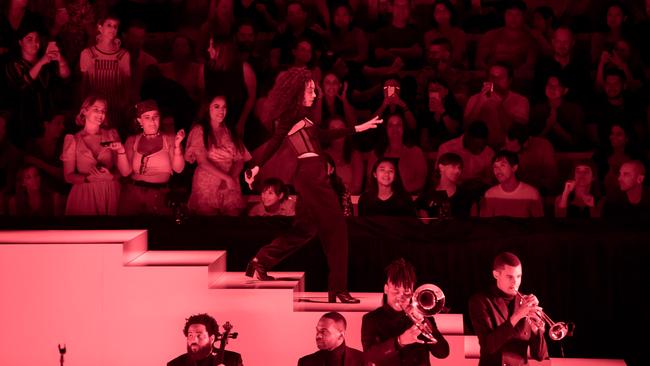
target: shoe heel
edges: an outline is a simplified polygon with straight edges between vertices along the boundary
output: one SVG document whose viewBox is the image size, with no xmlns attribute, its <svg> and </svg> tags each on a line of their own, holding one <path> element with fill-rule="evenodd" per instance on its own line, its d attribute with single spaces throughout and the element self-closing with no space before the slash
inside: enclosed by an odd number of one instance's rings
<svg viewBox="0 0 650 366">
<path fill-rule="evenodd" d="M 328 292 L 328 302 L 331 303 L 336 303 L 336 293 Z"/>
<path fill-rule="evenodd" d="M 245 275 L 248 277 L 254 277 L 255 269 L 255 267 L 252 262 L 249 262 L 246 269 Z"/>
</svg>

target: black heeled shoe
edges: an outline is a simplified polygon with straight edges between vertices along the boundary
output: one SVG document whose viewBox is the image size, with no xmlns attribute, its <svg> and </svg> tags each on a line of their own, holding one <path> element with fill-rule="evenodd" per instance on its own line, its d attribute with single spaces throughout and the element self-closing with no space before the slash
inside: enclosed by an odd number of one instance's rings
<svg viewBox="0 0 650 366">
<path fill-rule="evenodd" d="M 263 281 L 271 281 L 275 280 L 275 278 L 267 274 L 267 270 L 257 261 L 252 260 L 248 263 L 245 275 L 249 277 Z"/>
<path fill-rule="evenodd" d="M 328 292 L 328 302 L 331 303 L 336 303 L 336 302 L 337 297 L 341 303 L 354 303 L 352 304 L 360 303 L 360 300 L 356 298 L 352 297 L 348 291 L 339 291 L 337 292 Z"/>
</svg>

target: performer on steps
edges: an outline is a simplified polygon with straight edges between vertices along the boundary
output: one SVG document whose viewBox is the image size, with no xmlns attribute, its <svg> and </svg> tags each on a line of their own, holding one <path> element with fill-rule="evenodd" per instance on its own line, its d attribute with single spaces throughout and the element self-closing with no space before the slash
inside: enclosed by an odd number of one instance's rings
<svg viewBox="0 0 650 366">
<path fill-rule="evenodd" d="M 358 299 L 352 297 L 347 290 L 348 250 L 348 239 L 346 223 L 336 195 L 329 182 L 320 144 L 318 139 L 333 139 L 356 132 L 360 132 L 377 127 L 383 120 L 376 117 L 362 124 L 347 129 L 320 131 L 318 126 L 308 118 L 317 95 L 317 88 L 310 71 L 305 68 L 292 68 L 278 75 L 273 88 L 269 94 L 267 119 L 273 122 L 275 130 L 262 155 L 253 161 L 250 169 L 246 171 L 246 180 L 251 186 L 259 169 L 278 149 L 286 140 L 295 152 L 298 159 L 297 167 L 294 176 L 294 183 L 298 196 L 295 219 L 290 232 L 277 238 L 259 250 L 255 257 L 249 262 L 246 275 L 262 280 L 274 280 L 266 271 L 317 236 L 320 240 L 326 255 L 329 269 L 328 286 L 328 302 L 336 302 L 337 297 L 342 303 L 359 303 Z"/>
</svg>

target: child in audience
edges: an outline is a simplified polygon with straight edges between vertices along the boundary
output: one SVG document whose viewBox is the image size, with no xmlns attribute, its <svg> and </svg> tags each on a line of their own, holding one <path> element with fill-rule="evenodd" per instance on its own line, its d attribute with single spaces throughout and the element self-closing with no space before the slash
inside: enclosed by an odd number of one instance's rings
<svg viewBox="0 0 650 366">
<path fill-rule="evenodd" d="M 260 197 L 261 201 L 251 208 L 247 216 L 295 216 L 295 199 L 289 197 L 289 192 L 288 188 L 280 179 L 274 178 L 269 178 L 264 180 Z"/>
</svg>

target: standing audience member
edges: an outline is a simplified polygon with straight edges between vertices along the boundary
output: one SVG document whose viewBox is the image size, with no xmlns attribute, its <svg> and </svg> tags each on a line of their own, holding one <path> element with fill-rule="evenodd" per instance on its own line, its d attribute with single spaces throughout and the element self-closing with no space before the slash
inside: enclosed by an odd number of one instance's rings
<svg viewBox="0 0 650 366">
<path fill-rule="evenodd" d="M 262 184 L 260 198 L 260 202 L 253 206 L 248 213 L 248 216 L 295 216 L 295 199 L 290 198 L 288 188 L 279 178 L 266 178 Z"/>
<path fill-rule="evenodd" d="M 26 24 L 16 32 L 20 53 L 12 60 L 7 63 L 5 67 L 9 97 L 9 102 L 14 111 L 10 131 L 13 141 L 21 147 L 25 144 L 26 140 L 39 136 L 43 131 L 42 123 L 53 111 L 57 102 L 57 94 L 61 92 L 62 80 L 70 77 L 70 70 L 58 47 L 55 42 L 49 42 L 45 48 L 44 53 L 41 57 L 41 37 L 35 24 Z"/>
<path fill-rule="evenodd" d="M 644 185 L 646 170 L 645 165 L 639 160 L 631 160 L 621 165 L 618 180 L 620 192 L 612 194 L 606 197 L 603 215 L 607 218 L 643 218 L 647 219 L 650 215 L 650 189 Z"/>
<path fill-rule="evenodd" d="M 169 79 L 173 80 L 183 86 L 190 97 L 197 103 L 201 97 L 200 85 L 204 83 L 200 79 L 200 74 L 201 64 L 195 61 L 195 53 L 194 46 L 190 38 L 181 34 L 177 34 L 174 38 L 172 44 L 172 58 L 170 62 L 166 63 L 161 63 L 159 66 L 162 75 Z"/>
<path fill-rule="evenodd" d="M 459 186 L 460 178 L 463 168 L 463 160 L 458 154 L 452 153 L 445 153 L 438 158 L 433 183 L 429 189 L 419 196 L 415 203 L 418 210 L 418 216 L 424 218 L 464 218 L 469 216 L 472 203 L 472 199 L 470 194 L 463 186 Z"/>
<path fill-rule="evenodd" d="M 230 115 L 229 123 L 233 124 L 238 136 L 243 136 L 246 123 L 255 104 L 257 89 L 257 81 L 255 73 L 248 63 L 241 60 L 233 40 L 215 34 L 209 39 L 208 57 L 200 72 L 200 78 L 203 82 L 204 94 L 208 99 L 218 95 L 224 96 L 229 105 Z"/>
<path fill-rule="evenodd" d="M 325 152 L 324 157 L 326 161 L 327 169 L 327 175 L 328 175 L 330 184 L 337 195 L 344 216 L 347 217 L 354 216 L 354 210 L 351 198 L 351 194 L 350 192 L 337 172 L 337 167 L 333 158 L 326 153 Z"/>
<path fill-rule="evenodd" d="M 322 36 L 313 30 L 308 22 L 308 15 L 304 3 L 293 0 L 287 3 L 286 12 L 286 28 L 275 35 L 272 41 L 269 61 L 273 70 L 279 70 L 281 65 L 289 65 L 292 59 L 291 54 L 291 49 L 299 38 L 306 38 L 310 40 L 310 44 L 314 47 L 314 52 L 316 59 L 320 58 L 320 51 L 322 43 Z"/>
<path fill-rule="evenodd" d="M 73 185 L 68 196 L 65 215 L 113 215 L 117 213 L 120 189 L 116 167 L 122 175 L 127 175 L 129 168 L 125 150 L 115 129 L 107 128 L 108 105 L 106 100 L 96 96 L 89 96 L 84 101 L 75 121 L 78 126 L 82 126 L 82 130 L 73 135 L 69 134 L 65 136 L 61 158 L 63 165 L 65 181 Z"/>
<path fill-rule="evenodd" d="M 328 146 L 324 150 L 332 159 L 336 168 L 337 173 L 345 187 L 349 190 L 351 194 L 360 194 L 361 192 L 364 180 L 364 163 L 360 153 L 353 147 L 352 136 L 345 136 L 329 141 Z M 328 121 L 330 122 L 325 124 L 328 130 L 333 131 L 344 129 L 346 128 L 345 122 L 339 117 L 334 117 Z"/>
<path fill-rule="evenodd" d="M 464 123 L 470 123 L 480 119 L 485 122 L 489 130 L 488 144 L 493 148 L 500 148 L 504 143 L 506 132 L 513 123 L 522 123 L 527 124 L 529 119 L 529 103 L 526 97 L 510 90 L 513 76 L 513 69 L 508 63 L 497 62 L 490 67 L 487 81 L 480 92 L 470 97 L 464 111 Z"/>
<path fill-rule="evenodd" d="M 332 66 L 333 71 L 338 73 L 346 69 L 360 70 L 362 66 L 368 59 L 368 40 L 364 30 L 354 25 L 353 21 L 352 10 L 348 4 L 341 4 L 334 8 L 332 25 L 330 34 L 328 39 L 329 47 L 328 52 L 331 52 L 333 58 L 341 61 L 342 65 L 335 62 Z"/>
<path fill-rule="evenodd" d="M 405 70 L 413 70 L 418 68 L 422 53 L 421 42 L 422 38 L 421 33 L 415 26 L 409 23 L 411 12 L 411 0 L 391 0 L 392 15 L 390 25 L 380 28 L 376 33 L 373 45 L 374 58 L 377 62 L 377 66 L 388 66 L 397 62 L 403 63 Z"/>
<path fill-rule="evenodd" d="M 434 28 L 424 33 L 423 42 L 425 46 L 429 45 L 433 40 L 440 38 L 446 38 L 454 45 L 451 57 L 451 62 L 455 65 L 468 66 L 467 53 L 467 43 L 465 33 L 458 23 L 458 14 L 451 1 L 447 0 L 436 0 L 434 4 L 433 23 Z"/>
<path fill-rule="evenodd" d="M 149 66 L 158 64 L 157 59 L 142 49 L 146 39 L 146 26 L 143 22 L 134 20 L 130 22 L 123 33 L 124 47 L 128 52 L 130 56 L 130 60 L 131 80 L 130 87 L 133 93 L 132 97 L 137 101 L 139 97 L 145 72 Z"/>
<path fill-rule="evenodd" d="M 357 119 L 354 107 L 349 103 L 347 94 L 348 90 L 348 82 L 342 83 L 336 74 L 329 72 L 323 78 L 322 84 L 323 98 L 318 98 L 315 119 L 322 121 L 326 121 L 331 118 L 339 116 L 344 118 L 345 126 L 353 126 Z"/>
<path fill-rule="evenodd" d="M 54 190 L 59 193 L 64 194 L 69 190 L 69 186 L 65 181 L 63 173 L 63 166 L 60 157 L 63 145 L 63 134 L 65 127 L 65 115 L 58 113 L 54 113 L 51 118 L 47 118 L 43 123 L 43 134 L 37 138 L 29 140 L 26 145 L 25 150 L 24 162 L 34 166 L 39 169 L 41 176 L 42 183 L 47 187 Z"/>
<path fill-rule="evenodd" d="M 439 359 L 443 359 L 449 356 L 449 345 L 447 341 L 438 329 L 434 317 L 426 317 L 423 321 L 428 323 L 432 331 L 432 336 L 436 339 L 435 343 L 425 342 L 420 330 L 405 313 L 404 309 L 409 306 L 416 281 L 415 269 L 411 264 L 400 258 L 392 262 L 386 269 L 386 281 L 384 287 L 383 305 L 363 316 L 361 334 L 365 358 L 377 366 L 413 365 L 424 366 L 430 366 L 430 355 Z"/>
<path fill-rule="evenodd" d="M 4 212 L 5 204 L 5 198 L 14 191 L 16 173 L 17 173 L 21 157 L 21 153 L 12 143 L 8 138 L 7 129 L 10 114 L 7 112 L 0 111 L 0 213 Z"/>
<path fill-rule="evenodd" d="M 363 352 L 347 346 L 345 342 L 345 335 L 347 328 L 347 323 L 345 318 L 338 312 L 330 312 L 324 314 L 317 323 L 316 330 L 316 345 L 320 351 L 301 357 L 298 361 L 298 366 L 364 366 L 369 364 L 364 359 Z"/>
<path fill-rule="evenodd" d="M 415 216 L 415 209 L 411 198 L 404 188 L 400 180 L 398 170 L 393 159 L 387 158 L 381 158 L 375 162 L 371 171 L 372 175 L 369 181 L 367 190 L 360 196 L 358 204 L 358 216 Z"/>
<path fill-rule="evenodd" d="M 107 119 L 111 124 L 111 128 L 116 128 L 121 135 L 125 136 L 128 132 L 126 113 L 134 91 L 130 90 L 131 72 L 131 64 L 129 52 L 121 47 L 121 41 L 117 38 L 120 21 L 116 15 L 108 14 L 98 19 L 96 43 L 92 46 L 84 49 L 80 54 L 79 67 L 83 77 L 81 92 L 82 96 L 93 94 L 105 96 L 107 103 L 111 108 Z"/>
<path fill-rule="evenodd" d="M 420 148 L 407 142 L 409 138 L 405 130 L 403 117 L 399 114 L 394 114 L 388 117 L 385 129 L 385 134 L 381 134 L 381 139 L 377 142 L 375 150 L 369 159 L 368 164 L 370 167 L 378 160 L 384 158 L 390 158 L 396 160 L 399 167 L 399 174 L 406 190 L 409 194 L 419 193 L 424 186 L 427 174 L 427 167 L 425 155 Z"/>
<path fill-rule="evenodd" d="M 187 206 L 192 212 L 202 215 L 223 215 L 238 216 L 246 206 L 241 191 L 239 180 L 245 162 L 251 159 L 251 155 L 243 144 L 233 125 L 227 121 L 230 115 L 225 96 L 215 96 L 211 100 L 204 115 L 192 129 L 188 138 L 185 159 L 190 163 L 197 162 L 197 167 L 193 178 L 191 195 Z"/>
<path fill-rule="evenodd" d="M 519 294 L 522 277 L 522 267 L 521 262 L 517 256 L 508 252 L 503 252 L 495 257 L 492 267 L 492 275 L 496 281 L 490 288 L 471 297 L 469 301 L 469 313 L 472 325 L 479 340 L 480 350 L 479 366 L 527 365 L 529 351 L 532 358 L 541 361 L 548 358 L 548 351 L 544 335 L 545 329 L 544 322 L 540 319 L 541 310 L 538 299 L 533 294 L 524 296 Z"/>
<path fill-rule="evenodd" d="M 596 218 L 600 217 L 604 200 L 600 191 L 595 166 L 592 161 L 578 161 L 574 166 L 573 173 L 573 177 L 565 182 L 563 192 L 555 199 L 555 217 L 560 218 L 570 217 L 571 218 Z"/>
<path fill-rule="evenodd" d="M 592 61 L 595 65 L 601 57 L 603 52 L 611 52 L 616 42 L 626 36 L 628 31 L 628 15 L 623 3 L 616 1 L 612 1 L 607 7 L 602 31 L 593 33 L 591 40 L 591 53 Z"/>
<path fill-rule="evenodd" d="M 558 183 L 558 168 L 553 147 L 548 140 L 538 137 L 530 136 L 527 125 L 517 124 L 513 124 L 508 131 L 506 138 L 505 150 L 518 154 L 520 168 L 517 171 L 518 178 L 539 189 L 543 195 L 550 193 L 555 193 Z"/>
<path fill-rule="evenodd" d="M 49 189 L 42 183 L 38 169 L 34 166 L 26 165 L 17 172 L 16 179 L 16 188 L 15 195 L 9 198 L 8 204 L 9 214 L 13 216 L 44 216 L 49 217 L 62 215 L 64 204 L 63 197 L 57 193 Z"/>
<path fill-rule="evenodd" d="M 426 107 L 420 110 L 418 114 L 418 131 L 420 146 L 425 150 L 437 150 L 440 145 L 445 142 L 458 136 L 461 132 L 462 108 L 458 103 L 454 94 L 443 79 L 433 78 L 427 82 L 427 87 L 424 91 L 426 100 Z"/>
<path fill-rule="evenodd" d="M 539 217 L 543 217 L 543 207 L 541 197 L 537 189 L 523 182 L 519 181 L 516 175 L 519 167 L 519 160 L 517 154 L 505 150 L 497 153 L 493 160 L 493 168 L 494 174 L 499 184 L 487 190 L 481 203 L 479 213 L 481 217 L 487 217 L 504 216 L 522 218 Z"/>
<path fill-rule="evenodd" d="M 119 210 L 120 215 L 138 215 L 147 214 L 156 215 L 171 214 L 171 210 L 167 206 L 168 183 L 173 173 L 181 173 L 185 165 L 181 144 L 185 136 L 184 130 L 180 130 L 176 135 L 164 134 L 160 132 L 160 113 L 157 103 L 152 100 L 146 100 L 136 104 L 136 122 L 142 133 L 128 137 L 125 144 L 125 148 L 128 161 L 128 169 L 125 175 L 130 177 L 128 182 L 122 186 L 122 190 L 120 195 Z"/>
</svg>

